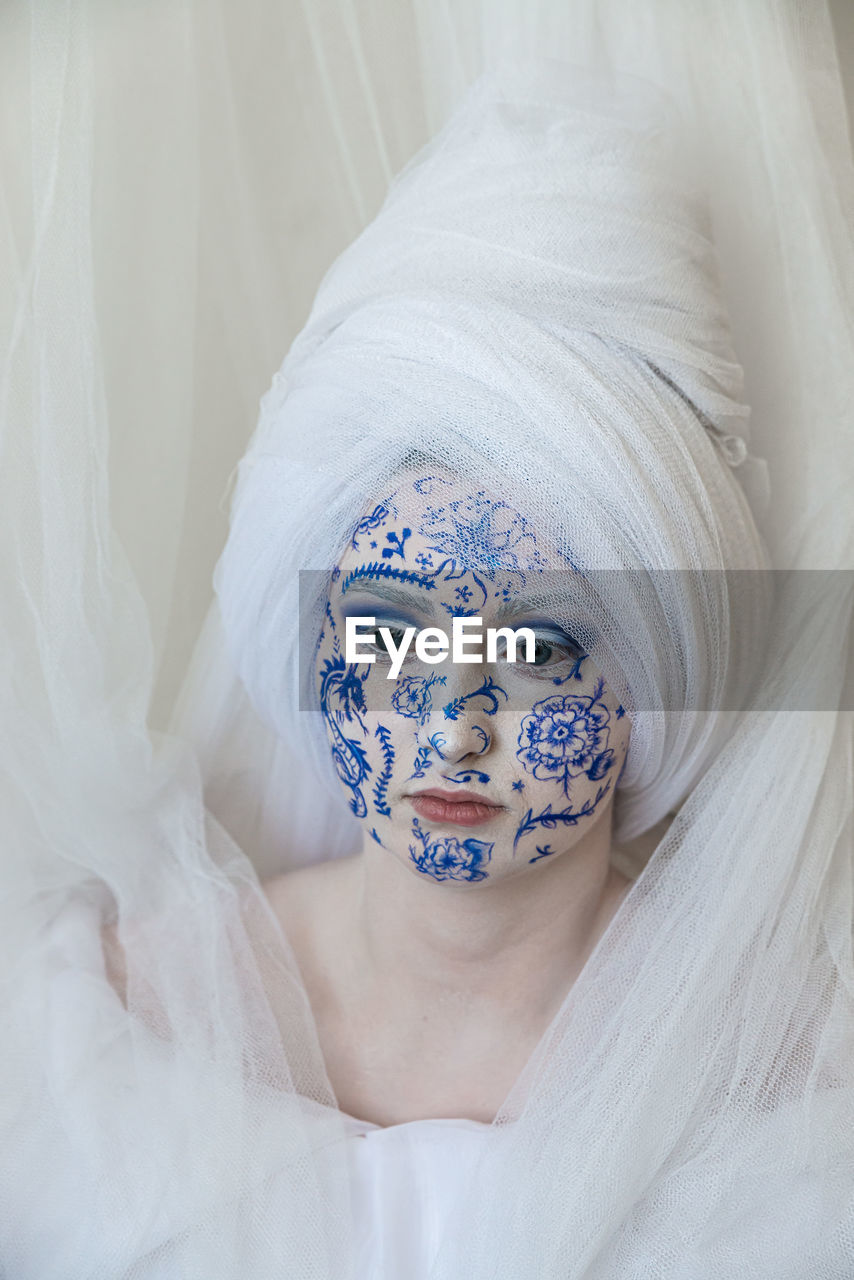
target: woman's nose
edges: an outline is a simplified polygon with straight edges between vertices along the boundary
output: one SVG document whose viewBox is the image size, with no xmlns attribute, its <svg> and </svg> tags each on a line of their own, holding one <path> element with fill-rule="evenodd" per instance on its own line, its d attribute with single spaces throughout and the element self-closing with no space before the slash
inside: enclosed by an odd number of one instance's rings
<svg viewBox="0 0 854 1280">
<path fill-rule="evenodd" d="M 430 748 L 444 761 L 457 764 L 469 757 L 483 756 L 489 752 L 493 744 L 494 725 L 491 721 L 497 706 L 495 687 L 478 665 L 475 679 L 467 674 L 447 682 L 440 698 L 434 699 L 430 714 L 418 733 L 419 746 Z"/>
</svg>

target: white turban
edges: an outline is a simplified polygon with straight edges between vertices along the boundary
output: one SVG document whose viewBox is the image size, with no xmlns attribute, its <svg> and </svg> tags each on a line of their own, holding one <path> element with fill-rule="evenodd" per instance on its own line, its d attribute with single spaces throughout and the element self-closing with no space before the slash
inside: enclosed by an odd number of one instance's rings
<svg viewBox="0 0 854 1280">
<path fill-rule="evenodd" d="M 550 577 L 548 609 L 557 621 L 578 625 L 578 572 L 593 580 L 586 648 L 622 695 L 634 721 L 630 755 L 618 794 L 618 834 L 625 839 L 651 826 L 684 797 L 719 748 L 729 709 L 743 700 L 766 611 L 764 587 L 724 570 L 760 570 L 766 561 L 734 464 L 744 463 L 747 409 L 721 297 L 702 193 L 688 185 L 686 162 L 665 97 L 642 81 L 614 84 L 545 60 L 481 79 L 440 135 L 414 159 L 394 185 L 379 215 L 328 272 L 309 319 L 263 402 L 260 426 L 239 473 L 229 540 L 216 575 L 220 604 L 234 661 L 258 710 L 282 737 L 293 743 L 311 722 L 315 766 L 333 782 L 319 717 L 296 716 L 311 701 L 310 642 L 298 649 L 297 571 L 332 568 L 359 516 L 395 486 L 394 475 L 414 452 L 499 495 L 564 552 L 567 572 Z"/>
</svg>

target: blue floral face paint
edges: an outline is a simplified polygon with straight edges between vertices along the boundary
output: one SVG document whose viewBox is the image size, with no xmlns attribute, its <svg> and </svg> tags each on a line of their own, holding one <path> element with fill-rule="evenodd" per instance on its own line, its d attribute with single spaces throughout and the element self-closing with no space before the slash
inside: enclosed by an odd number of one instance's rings
<svg viewBox="0 0 854 1280">
<path fill-rule="evenodd" d="M 568 566 L 524 516 L 485 491 L 470 493 L 449 475 L 404 475 L 395 493 L 374 504 L 356 524 L 339 563 L 333 571 L 324 627 L 317 646 L 316 680 L 334 767 L 369 841 L 401 860 L 415 874 L 438 883 L 471 886 L 527 871 L 570 852 L 608 809 L 628 750 L 630 719 L 583 647 L 551 619 L 525 605 L 542 572 Z M 418 660 L 411 645 L 394 680 L 385 678 L 405 628 L 449 627 L 449 618 L 481 616 L 484 626 L 531 626 L 536 638 L 534 660 L 509 662 L 500 647 L 493 662 L 444 663 L 440 671 Z M 343 654 L 346 617 L 375 617 L 374 663 L 347 663 Z"/>
<path fill-rule="evenodd" d="M 409 850 L 412 861 L 418 871 L 438 881 L 449 880 L 475 882 L 487 879 L 487 867 L 494 844 L 472 838 L 461 840 L 453 836 L 437 837 L 423 830 L 415 818 L 412 823 L 412 834 L 414 841 Z"/>
</svg>

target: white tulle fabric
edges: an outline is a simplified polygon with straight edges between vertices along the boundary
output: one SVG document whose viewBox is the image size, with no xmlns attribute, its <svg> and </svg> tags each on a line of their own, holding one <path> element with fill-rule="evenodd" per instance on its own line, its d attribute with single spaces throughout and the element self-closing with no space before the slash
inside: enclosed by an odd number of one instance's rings
<svg viewBox="0 0 854 1280">
<path fill-rule="evenodd" d="M 261 423 L 237 478 L 231 534 L 216 577 L 222 614 L 211 617 L 169 739 L 145 728 L 156 654 L 142 598 L 111 530 L 107 454 L 120 426 L 121 366 L 100 363 L 111 346 L 93 168 L 99 51 L 111 28 L 99 5 L 33 5 L 23 86 L 35 105 L 20 145 L 27 183 L 8 182 L 2 250 L 17 292 L 3 305 L 0 725 L 3 885 L 0 932 L 4 1041 L 0 1111 L 0 1256 L 10 1277 L 425 1277 L 844 1280 L 854 1266 L 852 756 L 850 665 L 852 491 L 851 160 L 827 11 L 821 3 L 574 3 L 400 6 L 390 27 L 377 7 L 320 23 L 309 8 L 291 16 L 314 69 L 296 96 L 316 109 L 341 230 L 359 231 L 392 170 L 459 105 L 442 134 L 401 177 L 382 212 L 326 278 L 308 322 L 263 403 Z M 620 790 L 619 826 L 626 839 L 678 811 L 492 1125 L 363 1130 L 337 1110 L 298 969 L 256 874 L 351 847 L 343 799 L 336 808 L 312 713 L 297 711 L 301 680 L 293 610 L 298 568 L 329 570 L 365 500 L 381 497 L 413 447 L 514 504 L 587 570 L 633 570 L 595 616 L 596 658 L 624 691 L 634 718 L 630 765 Z M 170 68 L 192 69 L 202 111 L 225 65 L 233 87 L 280 84 L 278 10 L 225 19 L 217 6 L 178 5 Z M 205 227 L 198 317 L 248 273 L 268 211 L 264 180 L 247 180 Z M 220 152 L 182 116 L 174 128 L 201 175 L 196 194 L 231 190 L 218 161 L 239 154 L 240 95 L 234 96 Z M 443 1169 L 464 1170 L 415 1222 L 422 1245 L 402 1263 L 401 1221 Z M 191 410 L 166 377 L 192 350 L 158 329 L 165 364 L 157 390 L 179 425 Z M 822 706 L 791 711 L 784 697 L 818 663 L 824 676 Z M 767 567 L 835 571 L 832 590 L 805 591 L 797 572 L 771 591 Z M 276 328 L 263 306 L 244 308 L 268 355 Z M 188 333 L 210 339 L 190 306 Z M 200 364 L 205 388 L 225 375 Z"/>
</svg>

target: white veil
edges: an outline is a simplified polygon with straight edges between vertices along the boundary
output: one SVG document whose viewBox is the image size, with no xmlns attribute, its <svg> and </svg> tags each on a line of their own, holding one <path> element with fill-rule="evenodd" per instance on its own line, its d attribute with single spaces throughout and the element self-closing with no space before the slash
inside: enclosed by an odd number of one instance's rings
<svg viewBox="0 0 854 1280">
<path fill-rule="evenodd" d="M 2 979 L 7 1046 L 0 1106 L 0 1251 L 11 1277 L 215 1275 L 351 1275 L 350 1210 L 340 1124 L 299 975 L 246 855 L 263 871 L 347 849 L 346 808 L 284 824 L 294 797 L 292 739 L 278 747 L 248 705 L 212 613 L 170 739 L 145 729 L 155 669 L 161 673 L 154 722 L 164 723 L 203 587 L 172 590 L 211 525 L 217 454 L 222 481 L 238 459 L 210 425 L 247 415 L 236 389 L 267 381 L 328 258 L 367 223 L 394 173 L 443 122 L 482 68 L 545 52 L 592 72 L 653 82 L 677 105 L 709 208 L 724 307 L 716 322 L 739 359 L 680 329 L 673 364 L 644 374 L 642 407 L 666 406 L 661 439 L 682 444 L 661 466 L 658 499 L 674 466 L 703 479 L 707 501 L 690 544 L 718 557 L 687 568 L 762 568 L 763 550 L 750 539 L 750 504 L 776 570 L 795 570 L 777 592 L 760 698 L 636 828 L 680 802 L 679 812 L 498 1116 L 476 1181 L 439 1245 L 434 1276 L 845 1277 L 852 1267 L 852 773 L 850 679 L 852 330 L 851 154 L 829 19 L 823 4 L 601 3 L 367 7 L 283 12 L 260 2 L 251 6 L 38 4 L 10 11 L 6 117 L 2 255 L 15 288 L 4 305 L 0 459 L 2 466 Z M 285 372 L 308 397 L 332 386 L 354 331 L 328 317 L 370 339 L 383 316 L 359 314 L 360 253 L 372 263 L 370 239 L 331 274 Z M 623 419 L 641 373 L 620 383 L 620 361 L 593 343 L 572 355 L 609 374 Z M 291 385 L 276 380 L 253 448 L 275 452 Z M 745 436 L 750 405 L 750 453 L 767 460 L 770 503 L 763 508 L 762 467 L 730 466 L 719 435 Z M 294 262 L 277 220 L 286 209 L 292 230 L 318 219 L 313 262 Z M 295 484 L 318 442 L 286 432 L 282 484 Z M 298 567 L 328 569 L 330 548 L 317 537 L 290 551 Z M 329 530 L 376 482 L 369 467 L 330 513 Z M 250 614 L 226 619 L 236 660 L 254 643 Z M 256 467 L 238 481 L 234 550 Z M 141 522 L 131 476 L 160 495 Z M 791 689 L 818 665 L 823 680 L 797 703 Z M 120 101 L 137 134 L 119 131 L 104 105 Z M 686 385 L 685 350 L 710 358 Z M 389 409 L 382 377 L 366 406 Z M 252 144 L 280 118 L 283 130 L 270 145 Z M 113 533 L 120 529 L 149 609 Z M 484 394 L 502 391 L 498 357 Z M 453 167 L 453 145 L 432 160 Z M 257 649 L 244 674 L 262 673 Z"/>
</svg>

